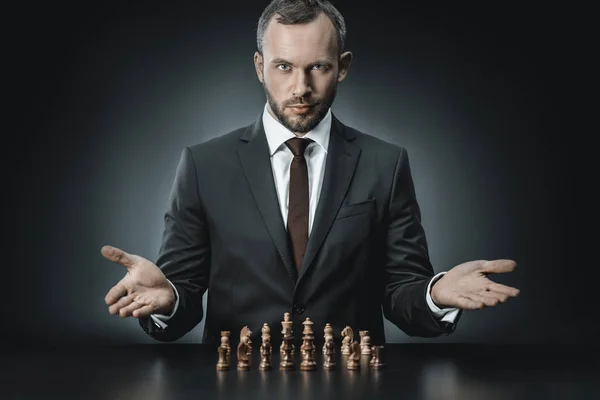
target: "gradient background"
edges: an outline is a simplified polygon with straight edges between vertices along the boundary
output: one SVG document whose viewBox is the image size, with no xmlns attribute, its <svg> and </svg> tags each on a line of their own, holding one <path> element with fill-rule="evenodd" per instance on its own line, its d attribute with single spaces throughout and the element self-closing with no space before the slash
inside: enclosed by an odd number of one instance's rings
<svg viewBox="0 0 600 400">
<path fill-rule="evenodd" d="M 8 79 L 17 86 L 16 130 L 9 132 L 17 145 L 5 144 L 21 162 L 8 164 L 8 193 L 9 245 L 15 260 L 5 267 L 10 276 L 2 336 L 15 341 L 151 343 L 135 320 L 110 316 L 103 299 L 109 288 L 121 279 L 126 270 L 101 258 L 100 248 L 107 243 L 154 260 L 157 255 L 167 199 L 181 149 L 250 123 L 261 113 L 265 98 L 254 71 L 255 29 L 264 1 L 222 2 L 207 7 L 198 2 L 171 4 L 158 2 L 39 6 L 13 15 L 20 25 L 13 33 L 18 71 Z M 568 40 L 554 22 L 560 10 L 478 6 L 428 9 L 383 2 L 369 2 L 377 8 L 367 9 L 336 1 L 348 24 L 347 48 L 355 54 L 348 78 L 341 84 L 333 110 L 345 124 L 407 148 L 436 273 L 471 259 L 511 258 L 519 262 L 517 272 L 492 279 L 521 288 L 521 297 L 500 307 L 465 313 L 454 335 L 432 339 L 410 338 L 389 323 L 386 331 L 390 342 L 583 343 L 600 336 L 596 313 L 588 300 L 592 292 L 591 265 L 586 264 L 578 247 L 573 149 L 582 132 L 562 132 L 567 61 L 560 55 Z M 179 342 L 200 342 L 202 323 Z"/>
</svg>

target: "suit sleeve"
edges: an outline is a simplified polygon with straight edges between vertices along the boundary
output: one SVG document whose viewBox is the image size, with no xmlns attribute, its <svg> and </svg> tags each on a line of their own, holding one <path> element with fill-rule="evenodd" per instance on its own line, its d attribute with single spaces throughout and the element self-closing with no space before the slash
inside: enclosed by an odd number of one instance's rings
<svg viewBox="0 0 600 400">
<path fill-rule="evenodd" d="M 178 293 L 178 307 L 165 328 L 161 328 L 151 317 L 140 318 L 139 322 L 144 331 L 156 340 L 168 342 L 177 340 L 194 328 L 204 316 L 202 298 L 208 287 L 210 268 L 210 238 L 203 207 L 200 198 L 197 175 L 190 149 L 186 147 L 181 154 L 164 219 L 164 229 L 158 258 L 156 263 L 173 285 Z"/>
<path fill-rule="evenodd" d="M 433 268 L 430 262 L 426 237 L 421 221 L 421 213 L 416 197 L 407 150 L 401 147 L 398 155 L 390 195 L 384 276 L 385 285 L 383 307 L 385 317 L 409 336 L 434 337 L 454 332 L 458 318 L 452 323 L 445 322 L 434 314 L 428 305 L 426 299 L 428 285 L 434 276 Z"/>
</svg>

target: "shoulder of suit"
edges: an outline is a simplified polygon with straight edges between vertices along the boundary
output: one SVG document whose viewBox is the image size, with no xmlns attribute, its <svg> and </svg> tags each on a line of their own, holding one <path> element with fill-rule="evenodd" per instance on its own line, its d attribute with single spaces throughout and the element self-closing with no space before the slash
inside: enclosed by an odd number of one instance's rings
<svg viewBox="0 0 600 400">
<path fill-rule="evenodd" d="M 345 126 L 345 128 L 351 135 L 354 139 L 355 144 L 359 146 L 364 152 L 371 153 L 379 157 L 386 156 L 397 157 L 400 152 L 405 151 L 405 148 L 398 144 L 385 140 L 374 135 L 363 132 L 349 126 Z"/>
<path fill-rule="evenodd" d="M 239 142 L 240 136 L 252 125 L 247 125 L 228 132 L 219 136 L 205 140 L 205 141 L 193 144 L 188 146 L 192 154 L 205 153 L 211 153 L 229 150 L 234 148 Z"/>
</svg>

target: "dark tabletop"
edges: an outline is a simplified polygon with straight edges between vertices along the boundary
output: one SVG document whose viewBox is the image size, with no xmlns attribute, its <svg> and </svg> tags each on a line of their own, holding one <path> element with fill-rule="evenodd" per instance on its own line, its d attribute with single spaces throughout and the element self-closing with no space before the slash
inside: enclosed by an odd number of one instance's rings
<svg viewBox="0 0 600 400">
<path fill-rule="evenodd" d="M 363 356 L 360 371 L 350 371 L 344 368 L 342 358 L 336 371 L 324 371 L 319 364 L 317 371 L 279 371 L 278 352 L 274 351 L 272 371 L 258 371 L 259 349 L 253 350 L 251 371 L 236 371 L 234 347 L 231 370 L 216 371 L 218 356 L 215 346 L 180 344 L 147 345 L 93 346 L 5 348 L 1 355 L 1 372 L 0 399 L 145 399 L 298 399 L 441 399 L 480 400 L 503 399 L 600 399 L 600 368 L 598 347 L 555 345 L 404 344 L 386 344 L 383 355 L 386 367 L 380 371 L 369 368 L 367 356 Z"/>
</svg>

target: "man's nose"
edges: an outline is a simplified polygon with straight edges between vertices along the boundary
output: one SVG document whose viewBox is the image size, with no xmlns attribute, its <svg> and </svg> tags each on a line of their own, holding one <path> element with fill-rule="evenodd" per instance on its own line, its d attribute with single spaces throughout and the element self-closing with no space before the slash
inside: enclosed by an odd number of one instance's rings
<svg viewBox="0 0 600 400">
<path fill-rule="evenodd" d="M 294 77 L 293 88 L 293 97 L 303 97 L 312 92 L 310 74 L 303 71 L 297 71 Z"/>
</svg>

